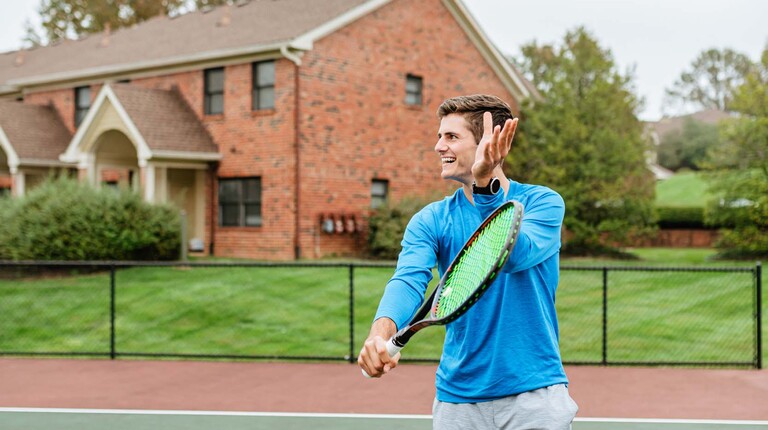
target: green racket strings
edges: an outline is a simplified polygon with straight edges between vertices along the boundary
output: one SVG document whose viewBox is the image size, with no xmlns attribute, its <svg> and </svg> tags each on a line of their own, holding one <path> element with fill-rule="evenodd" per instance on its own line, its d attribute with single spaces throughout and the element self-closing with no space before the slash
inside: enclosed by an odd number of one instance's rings
<svg viewBox="0 0 768 430">
<path fill-rule="evenodd" d="M 437 318 L 443 318 L 453 313 L 476 292 L 482 292 L 484 285 L 480 285 L 494 268 L 504 248 L 515 218 L 515 206 L 509 206 L 490 221 L 460 257 L 449 274 L 438 299 L 435 314 Z"/>
</svg>

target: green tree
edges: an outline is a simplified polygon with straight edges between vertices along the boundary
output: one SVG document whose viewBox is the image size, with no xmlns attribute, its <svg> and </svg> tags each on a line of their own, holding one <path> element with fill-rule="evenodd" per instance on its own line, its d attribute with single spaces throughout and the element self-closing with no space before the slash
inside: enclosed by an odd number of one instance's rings
<svg viewBox="0 0 768 430">
<path fill-rule="evenodd" d="M 708 152 L 716 147 L 719 141 L 718 125 L 705 123 L 687 117 L 681 130 L 673 131 L 662 137 L 658 150 L 658 161 L 660 165 L 674 171 L 684 168 L 695 170 L 700 170 L 707 159 Z"/>
<path fill-rule="evenodd" d="M 744 82 L 744 78 L 753 66 L 751 60 L 745 55 L 729 49 L 709 49 L 700 53 L 697 58 L 693 60 L 688 70 L 684 71 L 671 87 L 666 90 L 666 102 L 670 104 L 679 103 L 683 105 L 690 104 L 699 109 L 715 109 L 723 111 L 732 110 L 731 102 L 733 98 L 735 89 Z"/>
<path fill-rule="evenodd" d="M 626 244 L 639 235 L 647 233 L 652 222 L 653 180 L 645 165 L 646 142 L 642 137 L 642 123 L 635 117 L 640 103 L 631 90 L 631 76 L 625 76 L 618 72 L 610 51 L 603 49 L 583 27 L 567 33 L 561 46 L 529 44 L 522 47 L 523 58 L 518 62 L 520 67 L 533 81 L 545 100 L 522 107 L 520 125 L 514 146 L 505 165 L 512 177 L 528 182 L 546 184 L 560 193 L 566 202 L 565 226 L 569 236 L 562 251 L 573 254 L 613 253 L 617 250 L 611 244 Z"/>
<path fill-rule="evenodd" d="M 25 42 L 35 46 L 54 42 L 62 39 L 75 38 L 88 34 L 99 33 L 108 29 L 113 30 L 134 25 L 159 15 L 174 15 L 206 6 L 215 6 L 228 3 L 229 0 L 71 0 L 41 0 L 38 10 L 41 17 L 42 34 L 38 34 L 30 24 L 26 23 L 26 33 Z"/>
<path fill-rule="evenodd" d="M 733 110 L 739 113 L 738 117 L 725 123 L 722 129 L 724 143 L 711 153 L 711 189 L 717 197 L 707 213 L 708 222 L 732 225 L 732 229 L 724 230 L 722 238 L 718 245 L 725 256 L 752 257 L 768 257 L 768 45 L 764 50 L 760 61 L 746 77 L 744 83 L 735 90 L 732 105 Z"/>
</svg>

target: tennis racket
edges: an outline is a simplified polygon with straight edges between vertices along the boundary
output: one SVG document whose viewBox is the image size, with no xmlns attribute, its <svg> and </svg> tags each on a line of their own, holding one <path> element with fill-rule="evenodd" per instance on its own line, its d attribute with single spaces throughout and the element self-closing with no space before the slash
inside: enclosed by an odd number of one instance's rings
<svg viewBox="0 0 768 430">
<path fill-rule="evenodd" d="M 386 344 L 387 351 L 391 357 L 401 350 L 414 334 L 426 327 L 450 323 L 465 313 L 486 291 L 508 259 L 516 242 L 519 233 L 523 212 L 523 205 L 516 201 L 508 201 L 489 215 L 472 235 L 454 259 L 442 277 L 438 285 L 405 327 L 398 331 Z M 367 373 L 363 369 L 363 375 L 368 377 Z"/>
</svg>

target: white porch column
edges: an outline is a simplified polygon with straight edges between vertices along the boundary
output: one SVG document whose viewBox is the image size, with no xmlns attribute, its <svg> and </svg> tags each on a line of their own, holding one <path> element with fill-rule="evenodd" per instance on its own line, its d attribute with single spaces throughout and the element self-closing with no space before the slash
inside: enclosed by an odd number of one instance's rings
<svg viewBox="0 0 768 430">
<path fill-rule="evenodd" d="M 19 170 L 15 170 L 12 174 L 12 195 L 18 197 L 25 195 L 25 176 L 24 172 Z"/>
<path fill-rule="evenodd" d="M 151 203 L 155 203 L 155 188 L 156 184 L 155 171 L 155 167 L 152 163 L 147 163 L 142 167 L 144 179 L 144 195 L 145 201 Z"/>
</svg>

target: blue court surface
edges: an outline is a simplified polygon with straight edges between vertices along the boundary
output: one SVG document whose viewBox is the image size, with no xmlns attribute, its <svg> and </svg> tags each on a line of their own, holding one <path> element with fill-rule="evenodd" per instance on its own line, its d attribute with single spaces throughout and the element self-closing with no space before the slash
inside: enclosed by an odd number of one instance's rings
<svg viewBox="0 0 768 430">
<path fill-rule="evenodd" d="M 205 429 L 228 430 L 270 430 L 274 429 L 291 430 L 307 429 L 316 430 L 342 430 L 351 429 L 384 430 L 398 429 L 407 430 L 431 430 L 431 417 L 427 415 L 322 414 L 196 411 L 119 410 L 83 409 L 0 408 L 0 430 L 92 430 L 99 429 L 122 430 L 156 429 L 173 430 L 200 430 Z M 683 420 L 663 419 L 577 418 L 573 426 L 573 430 L 717 430 L 768 430 L 768 421 Z"/>
</svg>

